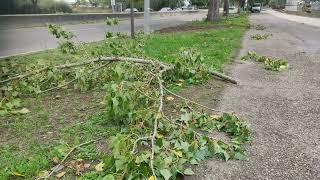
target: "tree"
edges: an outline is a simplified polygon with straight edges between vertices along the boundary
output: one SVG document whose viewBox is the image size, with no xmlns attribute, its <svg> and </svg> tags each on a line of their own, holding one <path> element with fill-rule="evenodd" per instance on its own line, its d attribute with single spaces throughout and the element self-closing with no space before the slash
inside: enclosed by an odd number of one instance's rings
<svg viewBox="0 0 320 180">
<path fill-rule="evenodd" d="M 190 0 L 191 5 L 194 5 L 198 7 L 203 7 L 204 8 L 208 7 L 209 0 Z"/>
<path fill-rule="evenodd" d="M 217 21 L 215 20 L 219 19 L 219 0 L 210 0 L 209 3 L 208 7 L 208 11 L 207 20 L 210 21 Z"/>
<path fill-rule="evenodd" d="M 38 0 L 31 0 L 33 8 L 34 13 L 36 13 L 37 12 Z"/>
<path fill-rule="evenodd" d="M 224 15 L 228 15 L 229 13 L 229 0 L 224 0 L 224 4 L 223 8 L 224 12 Z"/>
<path fill-rule="evenodd" d="M 97 7 L 99 5 L 100 1 L 98 0 L 89 0 L 89 2 L 93 7 Z"/>
</svg>

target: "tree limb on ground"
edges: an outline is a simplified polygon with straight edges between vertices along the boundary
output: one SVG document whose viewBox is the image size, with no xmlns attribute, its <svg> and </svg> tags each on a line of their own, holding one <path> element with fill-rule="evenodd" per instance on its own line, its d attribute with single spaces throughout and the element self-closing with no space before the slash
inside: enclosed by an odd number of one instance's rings
<svg viewBox="0 0 320 180">
<path fill-rule="evenodd" d="M 10 82 L 15 80 L 22 79 L 47 70 L 51 68 L 61 69 L 72 68 L 86 65 L 94 63 L 109 61 L 110 62 L 120 61 L 125 62 L 129 62 L 143 64 L 152 64 L 160 66 L 162 69 L 171 67 L 167 64 L 159 61 L 154 60 L 150 60 L 138 58 L 124 57 L 99 57 L 101 58 L 96 58 L 88 61 L 77 63 L 59 65 L 51 67 L 45 67 L 26 74 L 16 76 L 0 81 L 0 84 Z M 237 84 L 237 81 L 230 77 L 215 71 L 211 70 L 207 72 L 209 73 L 234 84 Z"/>
</svg>

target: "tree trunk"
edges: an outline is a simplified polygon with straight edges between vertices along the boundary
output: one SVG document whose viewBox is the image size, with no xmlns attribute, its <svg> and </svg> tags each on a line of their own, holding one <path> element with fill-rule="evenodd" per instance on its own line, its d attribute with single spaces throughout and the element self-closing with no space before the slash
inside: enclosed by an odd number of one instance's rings
<svg viewBox="0 0 320 180">
<path fill-rule="evenodd" d="M 207 20 L 210 21 L 215 21 L 219 19 L 219 0 L 210 0 L 209 3 L 208 7 L 208 11 Z"/>
<path fill-rule="evenodd" d="M 240 6 L 239 10 L 242 9 L 240 10 L 244 10 L 245 2 L 247 1 L 243 0 L 239 0 L 239 6 Z"/>
<path fill-rule="evenodd" d="M 38 0 L 31 0 L 33 8 L 33 13 L 37 13 L 37 5 L 38 7 L 37 3 L 38 5 Z"/>
<path fill-rule="evenodd" d="M 134 6 L 134 0 L 131 0 L 130 3 L 130 12 L 131 26 L 131 38 L 134 38 L 135 37 L 134 22 L 134 8 L 133 10 Z"/>
<path fill-rule="evenodd" d="M 229 0 L 224 0 L 224 8 L 223 6 L 224 11 L 224 15 L 228 15 L 229 13 Z"/>
</svg>

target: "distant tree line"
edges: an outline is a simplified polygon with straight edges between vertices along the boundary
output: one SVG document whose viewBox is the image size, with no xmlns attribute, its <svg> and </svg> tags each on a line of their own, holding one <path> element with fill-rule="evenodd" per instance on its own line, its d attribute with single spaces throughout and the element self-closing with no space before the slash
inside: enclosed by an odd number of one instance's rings
<svg viewBox="0 0 320 180">
<path fill-rule="evenodd" d="M 175 8 L 184 6 L 184 0 L 150 0 L 150 8 L 157 11 L 163 7 L 166 7 Z M 110 0 L 76 0 L 76 5 L 87 5 L 89 4 L 94 7 L 102 6 L 106 6 L 110 5 Z M 138 9 L 139 11 L 143 11 L 144 4 L 144 0 L 133 0 L 134 2 L 134 7 Z M 130 5 L 131 0 L 116 0 L 116 3 L 122 3 L 124 8 L 128 8 Z"/>
<path fill-rule="evenodd" d="M 72 10 L 69 4 L 63 1 L 47 0 L 0 0 L 0 14 L 34 14 L 55 13 L 70 13 L 73 11 Z"/>
</svg>

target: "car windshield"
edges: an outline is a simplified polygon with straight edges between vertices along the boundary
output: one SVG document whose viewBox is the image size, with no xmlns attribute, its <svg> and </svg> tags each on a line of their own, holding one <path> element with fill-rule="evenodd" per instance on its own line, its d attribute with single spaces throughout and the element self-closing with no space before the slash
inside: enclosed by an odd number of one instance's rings
<svg viewBox="0 0 320 180">
<path fill-rule="evenodd" d="M 260 4 L 254 4 L 253 7 L 260 7 Z"/>
</svg>

